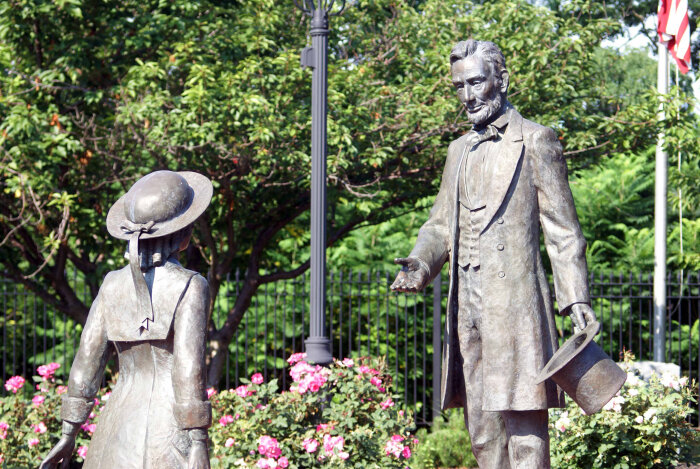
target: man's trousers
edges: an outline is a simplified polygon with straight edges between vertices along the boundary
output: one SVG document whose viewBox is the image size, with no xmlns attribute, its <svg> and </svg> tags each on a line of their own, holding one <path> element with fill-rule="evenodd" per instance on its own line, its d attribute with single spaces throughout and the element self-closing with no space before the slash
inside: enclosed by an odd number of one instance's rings
<svg viewBox="0 0 700 469">
<path fill-rule="evenodd" d="M 480 328 L 483 309 L 479 268 L 468 267 L 457 267 L 458 273 L 458 333 L 466 390 L 465 421 L 471 438 L 472 450 L 481 469 L 550 469 L 548 423 L 548 410 L 514 411 L 482 411 L 483 394 L 489 389 L 483 389 L 482 368 L 489 363 L 482 363 Z"/>
</svg>

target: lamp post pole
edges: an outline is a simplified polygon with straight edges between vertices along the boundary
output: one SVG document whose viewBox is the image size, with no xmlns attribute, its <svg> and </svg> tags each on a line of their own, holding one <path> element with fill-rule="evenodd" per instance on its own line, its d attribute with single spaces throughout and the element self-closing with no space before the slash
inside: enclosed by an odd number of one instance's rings
<svg viewBox="0 0 700 469">
<path fill-rule="evenodd" d="M 327 49 L 329 30 L 329 17 L 341 14 L 345 4 L 343 0 L 340 10 L 333 14 L 329 14 L 335 0 L 302 0 L 301 6 L 298 0 L 294 0 L 297 7 L 311 17 L 310 32 L 312 39 L 312 47 L 305 48 L 301 55 L 301 66 L 312 68 L 312 135 L 311 152 L 312 160 L 311 183 L 311 273 L 310 296 L 310 332 L 305 344 L 308 362 L 327 366 L 332 362 L 331 343 L 326 334 L 326 221 L 327 205 L 326 200 L 327 134 Z"/>
</svg>

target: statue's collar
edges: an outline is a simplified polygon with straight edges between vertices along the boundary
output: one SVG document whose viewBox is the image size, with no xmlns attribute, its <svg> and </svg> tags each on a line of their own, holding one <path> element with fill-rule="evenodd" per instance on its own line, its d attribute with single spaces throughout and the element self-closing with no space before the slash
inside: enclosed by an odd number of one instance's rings
<svg viewBox="0 0 700 469">
<path fill-rule="evenodd" d="M 506 127 L 511 120 L 512 112 L 514 109 L 512 105 L 507 101 L 506 101 L 498 113 L 497 116 L 487 123 L 482 125 L 473 127 L 474 130 L 479 131 L 485 127 L 489 125 L 496 127 L 500 134 L 504 133 Z"/>
</svg>

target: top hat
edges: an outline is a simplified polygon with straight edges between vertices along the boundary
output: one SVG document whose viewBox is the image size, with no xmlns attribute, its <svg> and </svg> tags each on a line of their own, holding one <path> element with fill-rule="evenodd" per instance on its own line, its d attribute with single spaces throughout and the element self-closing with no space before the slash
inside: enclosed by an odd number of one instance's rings
<svg viewBox="0 0 700 469">
<path fill-rule="evenodd" d="M 545 366 L 536 379 L 537 384 L 550 378 L 561 388 L 581 407 L 586 414 L 593 414 L 602 409 L 622 387 L 626 379 L 626 372 L 619 367 L 593 340 L 600 328 L 600 324 L 594 320 L 582 330 L 566 341 Z"/>
<path fill-rule="evenodd" d="M 140 232 L 140 240 L 166 236 L 190 225 L 202 214 L 211 201 L 213 190 L 212 182 L 203 175 L 188 171 L 176 172 L 163 170 L 151 173 L 138 180 L 109 210 L 106 222 L 109 233 L 117 239 L 129 240 L 136 231 Z"/>
</svg>

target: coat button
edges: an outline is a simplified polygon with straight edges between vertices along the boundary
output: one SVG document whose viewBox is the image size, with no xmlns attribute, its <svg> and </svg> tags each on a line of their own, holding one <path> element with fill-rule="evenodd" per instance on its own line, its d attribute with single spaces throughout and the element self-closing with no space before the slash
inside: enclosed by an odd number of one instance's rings
<svg viewBox="0 0 700 469">
<path fill-rule="evenodd" d="M 497 246 L 497 250 L 499 251 L 503 251 L 504 249 L 504 245 L 499 243 Z"/>
<path fill-rule="evenodd" d="M 499 217 L 499 219 L 497 221 L 498 224 L 503 224 L 504 222 L 503 218 L 501 217 Z"/>
<path fill-rule="evenodd" d="M 499 271 L 498 273 L 498 277 L 500 278 L 504 278 L 505 276 L 505 272 L 503 271 Z"/>
</svg>

